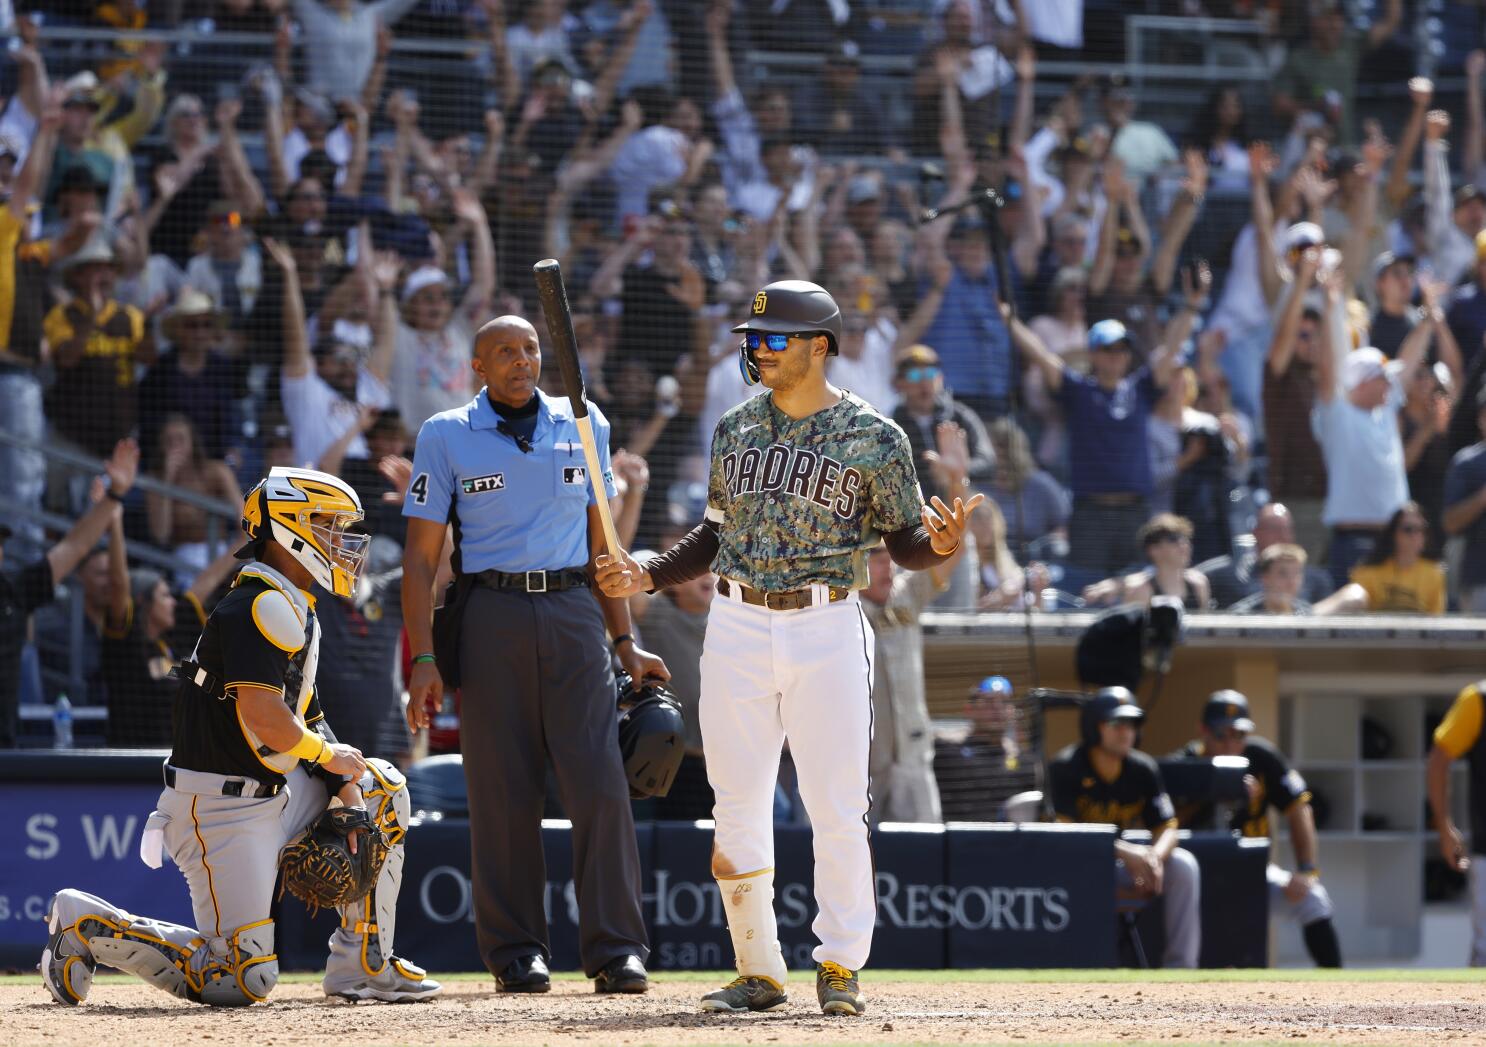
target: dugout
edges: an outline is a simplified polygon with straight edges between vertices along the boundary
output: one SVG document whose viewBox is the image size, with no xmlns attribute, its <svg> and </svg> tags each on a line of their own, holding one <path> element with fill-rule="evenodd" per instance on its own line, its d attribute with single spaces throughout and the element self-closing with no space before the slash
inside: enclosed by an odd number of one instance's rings
<svg viewBox="0 0 1486 1047">
<path fill-rule="evenodd" d="M 1453 964 L 1463 963 L 1469 911 L 1460 886 L 1435 866 L 1436 844 L 1425 814 L 1425 766 L 1433 727 L 1460 689 L 1486 675 L 1486 620 L 1394 615 L 1326 618 L 1187 614 L 1184 638 L 1143 728 L 1141 747 L 1154 755 L 1169 752 L 1195 736 L 1202 703 L 1213 690 L 1233 687 L 1248 695 L 1258 733 L 1278 743 L 1316 792 L 1322 866 L 1337 909 L 1337 927 L 1348 962 Z M 960 717 L 968 687 L 988 674 L 1008 675 L 1020 694 L 1034 681 L 1025 618 L 1019 614 L 968 614 L 933 612 L 924 615 L 926 689 L 931 715 L 943 722 Z M 1080 612 L 1032 617 L 1036 682 L 1045 688 L 1077 690 L 1076 642 L 1098 615 Z M 1275 926 L 1273 960 L 1282 963 L 1308 963 L 1298 931 L 1280 920 Z M 1046 719 L 1046 750 L 1052 753 L 1078 736 L 1075 713 L 1052 709 Z M 1452 794 L 1457 822 L 1466 824 L 1466 767 L 1457 763 Z M 1149 673 L 1137 694 L 1147 704 L 1153 689 Z M 1289 842 L 1281 839 L 1277 854 L 1288 863 Z"/>
</svg>

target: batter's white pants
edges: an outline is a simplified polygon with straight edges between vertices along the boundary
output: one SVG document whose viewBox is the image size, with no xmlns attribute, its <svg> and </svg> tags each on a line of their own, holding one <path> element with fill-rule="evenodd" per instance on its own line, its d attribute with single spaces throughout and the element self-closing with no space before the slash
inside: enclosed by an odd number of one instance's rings
<svg viewBox="0 0 1486 1047">
<path fill-rule="evenodd" d="M 855 594 L 842 601 L 791 611 L 773 611 L 739 602 L 735 584 L 730 598 L 719 593 L 711 605 L 701 661 L 700 719 L 709 780 L 716 795 L 714 873 L 746 874 L 774 867 L 772 802 L 782 747 L 787 738 L 798 777 L 798 789 L 813 829 L 815 892 L 819 912 L 812 926 L 819 941 L 813 955 L 817 962 L 832 961 L 857 971 L 867 962 L 876 915 L 873 868 L 866 821 L 870 803 L 868 768 L 872 723 L 873 634 Z"/>
</svg>

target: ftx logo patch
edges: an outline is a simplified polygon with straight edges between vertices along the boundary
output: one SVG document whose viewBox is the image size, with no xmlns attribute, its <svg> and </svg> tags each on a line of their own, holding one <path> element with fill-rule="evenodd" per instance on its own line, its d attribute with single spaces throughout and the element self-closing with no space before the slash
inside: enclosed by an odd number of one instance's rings
<svg viewBox="0 0 1486 1047">
<path fill-rule="evenodd" d="M 582 466 L 565 466 L 563 469 L 563 480 L 564 484 L 573 485 L 580 485 L 586 483 L 587 478 L 586 473 L 586 467 Z"/>
<path fill-rule="evenodd" d="M 505 482 L 503 473 L 498 473 L 485 476 L 470 478 L 461 480 L 461 486 L 464 493 L 470 495 L 505 489 Z"/>
</svg>

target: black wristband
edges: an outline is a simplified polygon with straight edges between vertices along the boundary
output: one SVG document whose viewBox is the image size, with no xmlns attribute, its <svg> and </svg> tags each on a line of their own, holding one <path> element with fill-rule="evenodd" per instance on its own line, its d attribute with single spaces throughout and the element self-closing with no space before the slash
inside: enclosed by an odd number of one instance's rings
<svg viewBox="0 0 1486 1047">
<path fill-rule="evenodd" d="M 621 644 L 626 641 L 634 644 L 634 638 L 631 634 L 625 633 L 614 638 L 612 645 L 616 652 Z"/>
<path fill-rule="evenodd" d="M 124 496 L 120 494 L 112 488 L 106 488 L 104 492 L 105 496 L 106 497 L 118 503 L 123 504 L 125 500 Z"/>
</svg>

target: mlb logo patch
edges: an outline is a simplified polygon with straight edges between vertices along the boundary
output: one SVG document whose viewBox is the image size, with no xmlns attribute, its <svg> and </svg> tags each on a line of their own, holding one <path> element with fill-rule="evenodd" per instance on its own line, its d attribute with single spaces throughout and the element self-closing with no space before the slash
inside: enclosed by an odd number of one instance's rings
<svg viewBox="0 0 1486 1047">
<path fill-rule="evenodd" d="M 469 478 L 461 480 L 461 488 L 465 494 L 470 495 L 505 489 L 505 483 L 503 473 L 498 473 L 479 477 Z"/>
<path fill-rule="evenodd" d="M 563 469 L 563 480 L 564 484 L 573 485 L 580 485 L 586 483 L 587 478 L 586 473 L 586 467 L 582 466 L 565 466 Z"/>
</svg>

